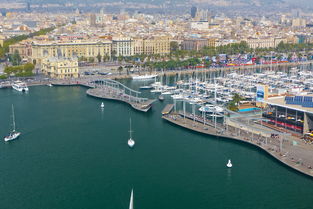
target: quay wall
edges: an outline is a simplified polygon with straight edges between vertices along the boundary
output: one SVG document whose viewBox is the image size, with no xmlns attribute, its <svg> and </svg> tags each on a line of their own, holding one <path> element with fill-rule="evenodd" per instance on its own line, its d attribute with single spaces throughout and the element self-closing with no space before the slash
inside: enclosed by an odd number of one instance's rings
<svg viewBox="0 0 313 209">
<path fill-rule="evenodd" d="M 252 145 L 264 151 L 272 157 L 277 160 L 284 165 L 297 171 L 306 176 L 313 178 L 313 170 L 311 169 L 301 167 L 297 164 L 288 160 L 283 158 L 280 154 L 282 154 L 274 151 L 269 150 L 262 146 L 252 141 L 245 140 L 239 137 L 234 136 L 227 134 L 222 134 L 218 133 L 215 129 L 210 127 L 210 130 L 200 129 L 202 128 L 197 128 L 193 126 L 188 126 L 187 124 L 189 123 L 184 123 L 177 120 L 175 120 L 169 117 L 169 115 L 165 115 L 161 117 L 167 121 L 173 124 L 190 130 L 196 132 L 207 135 L 215 136 L 216 137 L 220 137 L 228 139 L 232 139 L 238 141 Z M 191 119 L 186 119 L 189 120 Z"/>
</svg>

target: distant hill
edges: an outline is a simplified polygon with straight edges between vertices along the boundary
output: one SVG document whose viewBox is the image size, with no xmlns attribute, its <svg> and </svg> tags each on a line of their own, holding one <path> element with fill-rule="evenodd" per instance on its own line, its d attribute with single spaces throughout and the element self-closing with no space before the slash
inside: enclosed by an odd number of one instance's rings
<svg viewBox="0 0 313 209">
<path fill-rule="evenodd" d="M 313 9 L 313 0 L 0 0 L 0 3 L 7 2 L 15 2 L 24 3 L 29 2 L 34 4 L 49 3 L 60 3 L 58 4 L 72 3 L 76 4 L 81 3 L 86 3 L 88 4 L 106 2 L 134 2 L 150 4 L 164 4 L 162 3 L 171 4 L 176 2 L 179 3 L 186 3 L 186 5 L 199 4 L 204 4 L 208 6 L 225 7 L 249 7 L 272 8 L 272 9 L 279 8 L 302 8 L 306 9 L 311 8 Z"/>
</svg>

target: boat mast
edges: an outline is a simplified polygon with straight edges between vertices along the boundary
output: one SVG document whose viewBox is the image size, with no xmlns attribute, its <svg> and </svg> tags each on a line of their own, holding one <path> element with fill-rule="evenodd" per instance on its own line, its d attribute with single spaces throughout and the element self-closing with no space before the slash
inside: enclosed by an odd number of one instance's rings
<svg viewBox="0 0 313 209">
<path fill-rule="evenodd" d="M 132 139 L 132 135 L 131 124 L 131 117 L 130 120 L 130 130 L 129 131 L 130 135 L 130 139 Z"/>
<path fill-rule="evenodd" d="M 13 132 L 15 132 L 15 121 L 14 108 L 13 104 L 12 103 L 12 116 L 13 128 Z"/>
</svg>

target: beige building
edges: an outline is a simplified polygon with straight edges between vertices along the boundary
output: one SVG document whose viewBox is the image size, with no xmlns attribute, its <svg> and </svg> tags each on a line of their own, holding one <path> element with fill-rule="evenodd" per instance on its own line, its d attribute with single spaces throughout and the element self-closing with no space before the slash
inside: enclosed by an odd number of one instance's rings
<svg viewBox="0 0 313 209">
<path fill-rule="evenodd" d="M 277 47 L 280 42 L 287 43 L 287 39 L 281 38 L 256 38 L 252 39 L 247 39 L 243 41 L 246 41 L 250 48 L 256 49 L 257 48 L 273 48 Z"/>
<path fill-rule="evenodd" d="M 4 36 L 0 34 L 0 45 L 2 48 L 4 43 L 5 37 Z"/>
<path fill-rule="evenodd" d="M 9 46 L 9 54 L 14 54 L 15 52 L 19 52 L 18 53 L 22 59 L 26 59 L 31 57 L 32 53 L 32 49 L 31 44 L 30 44 L 26 42 L 19 42 L 21 43 L 14 44 Z"/>
<path fill-rule="evenodd" d="M 41 69 L 44 74 L 53 78 L 62 79 L 71 78 L 75 78 L 79 77 L 78 59 L 76 58 L 53 57 L 51 58 L 46 58 L 42 59 L 41 65 Z"/>
<path fill-rule="evenodd" d="M 62 56 L 66 58 L 79 57 L 91 58 L 90 57 L 96 58 L 99 53 L 102 56 L 111 56 L 111 52 L 112 42 L 108 40 L 103 41 L 97 41 L 93 42 L 91 41 L 87 41 L 60 43 L 33 43 L 32 46 L 32 59 L 37 61 L 39 64 L 43 58 L 47 57 L 51 57 Z"/>
<path fill-rule="evenodd" d="M 169 54 L 170 52 L 170 41 L 169 37 L 165 36 L 161 36 L 157 37 L 147 38 L 140 39 L 142 38 L 134 39 L 134 54 L 148 54 L 146 55 L 154 54 L 158 54 L 162 55 Z"/>
</svg>

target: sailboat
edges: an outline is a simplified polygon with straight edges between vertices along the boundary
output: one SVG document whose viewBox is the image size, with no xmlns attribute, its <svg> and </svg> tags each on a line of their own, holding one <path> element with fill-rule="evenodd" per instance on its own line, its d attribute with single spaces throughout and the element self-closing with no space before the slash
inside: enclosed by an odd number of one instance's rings
<svg viewBox="0 0 313 209">
<path fill-rule="evenodd" d="M 16 129 L 15 125 L 15 121 L 14 108 L 13 103 L 12 106 L 12 128 L 13 128 L 9 135 L 5 137 L 4 136 L 4 141 L 10 141 L 15 139 L 19 137 L 21 133 L 20 132 L 16 132 L 15 127 Z"/>
<path fill-rule="evenodd" d="M 134 208 L 133 205 L 133 190 L 132 188 L 130 200 L 129 209 L 133 209 Z"/>
<path fill-rule="evenodd" d="M 130 137 L 128 141 L 128 145 L 131 149 L 135 144 L 135 142 L 132 138 L 131 122 L 131 117 L 130 120 L 130 127 L 129 134 L 130 132 Z"/>
<path fill-rule="evenodd" d="M 233 167 L 232 166 L 231 160 L 229 158 L 227 165 L 225 165 L 229 168 Z"/>
<path fill-rule="evenodd" d="M 100 108 L 104 108 L 104 103 L 102 102 L 100 106 L 102 107 Z"/>
</svg>

